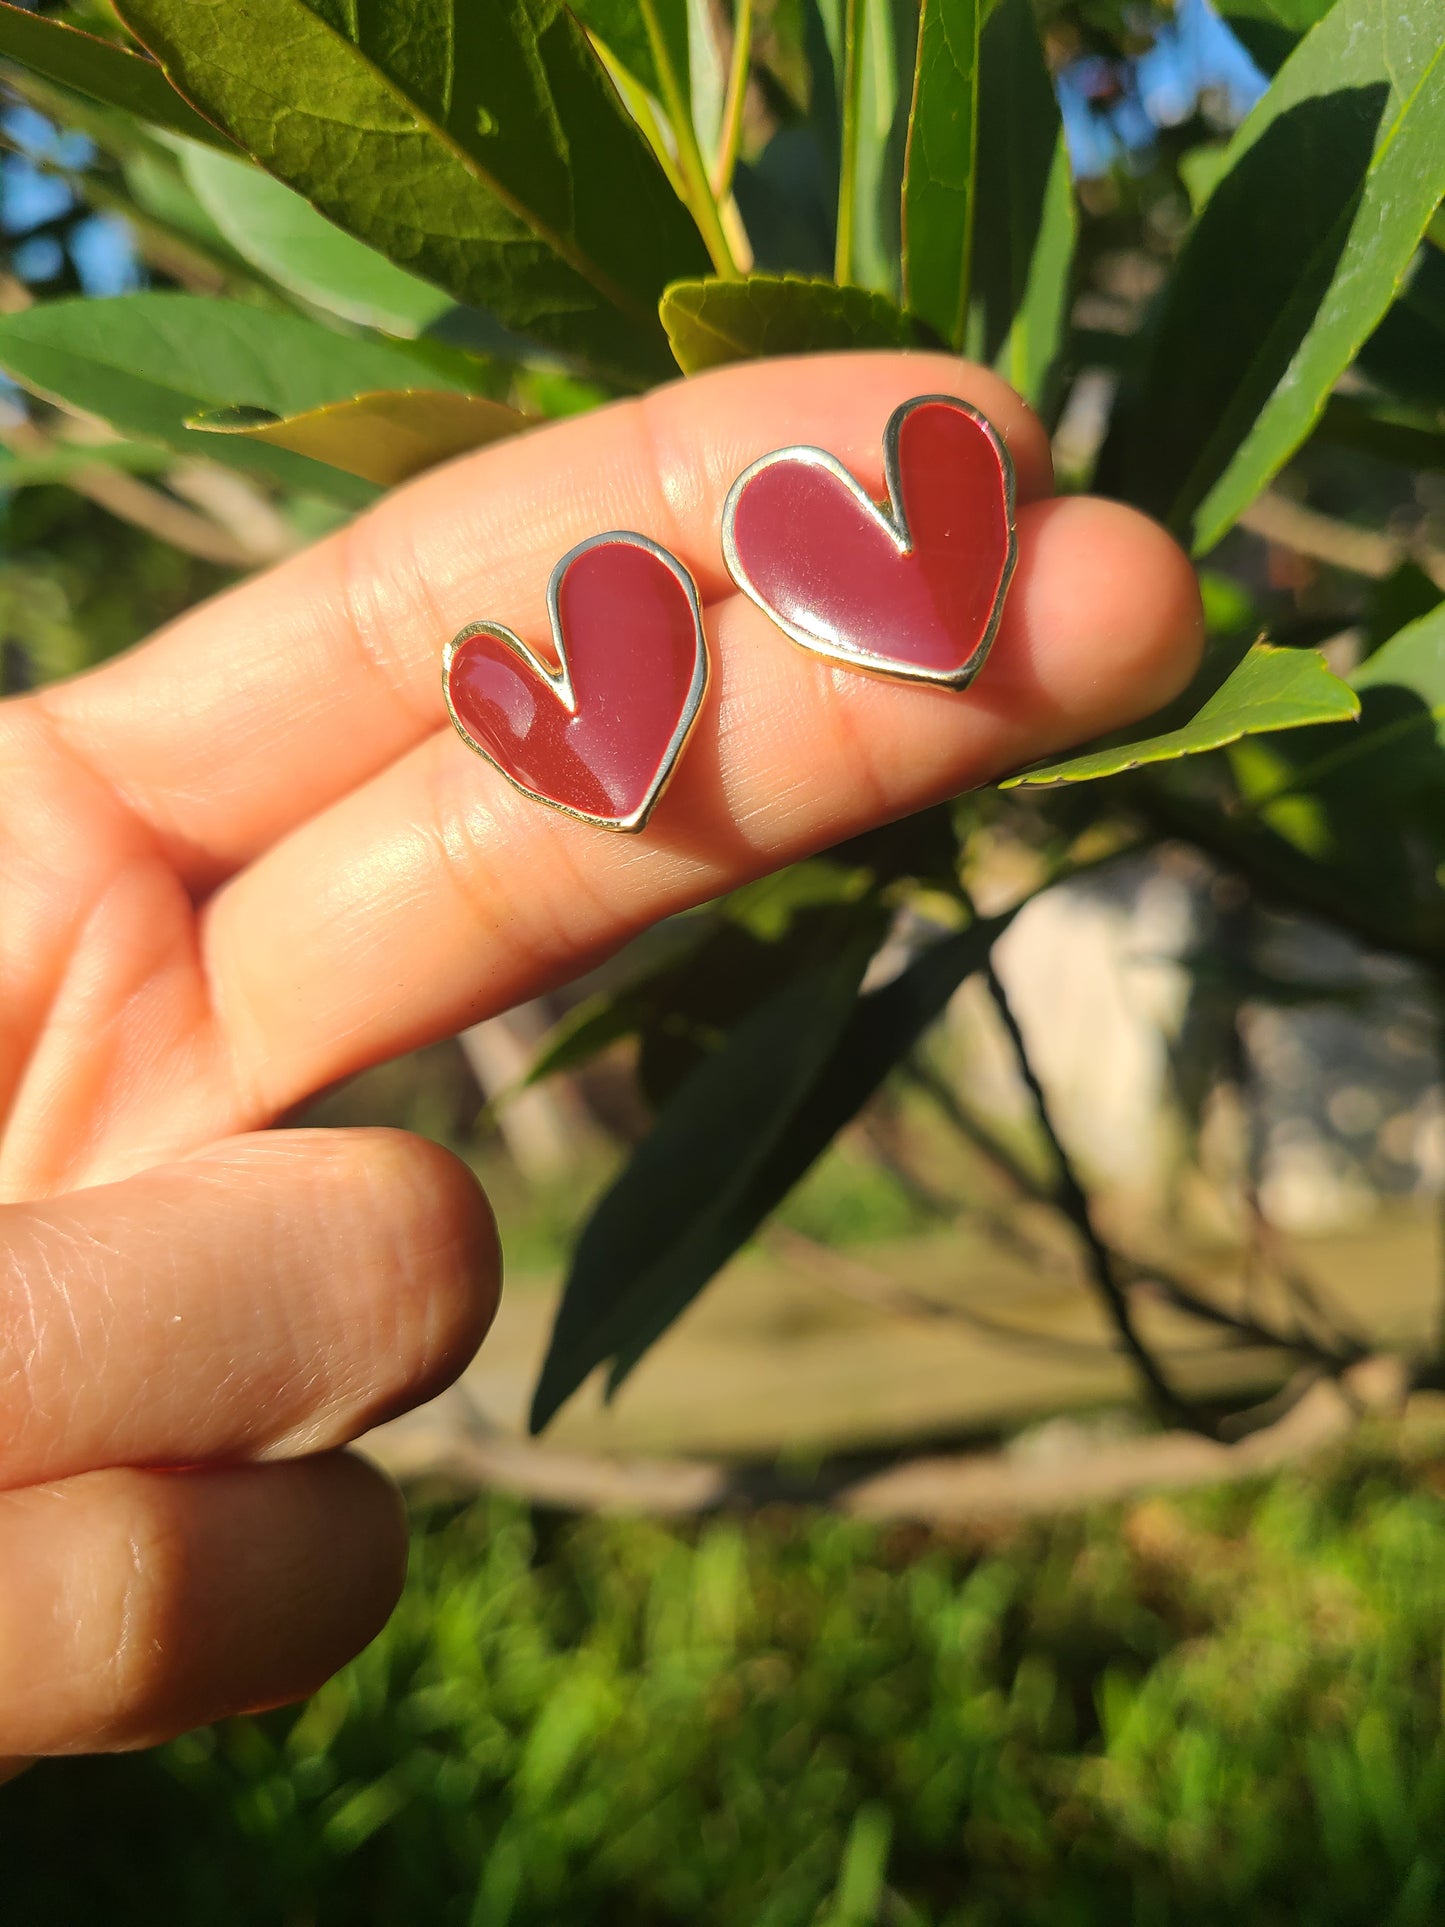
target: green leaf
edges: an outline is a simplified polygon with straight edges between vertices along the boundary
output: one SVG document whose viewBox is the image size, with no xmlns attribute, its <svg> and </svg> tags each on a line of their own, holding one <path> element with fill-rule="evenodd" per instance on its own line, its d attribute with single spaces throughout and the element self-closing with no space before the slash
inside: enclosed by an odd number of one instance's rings
<svg viewBox="0 0 1445 1927">
<path fill-rule="evenodd" d="M 519 432 L 532 425 L 529 418 L 501 403 L 481 397 L 427 389 L 370 392 L 284 418 L 254 407 L 209 410 L 188 418 L 187 426 L 207 433 L 246 437 L 320 461 L 383 488 L 393 486 L 437 464 Z"/>
<path fill-rule="evenodd" d="M 708 270 L 706 249 L 571 13 L 553 0 L 426 0 L 422 18 L 412 0 L 378 0 L 361 11 L 334 0 L 248 0 L 244 8 L 182 0 L 118 0 L 125 22 L 158 57 L 175 85 L 272 173 L 342 227 L 402 267 L 540 342 L 632 382 L 655 380 L 671 368 L 655 307 L 669 278 Z"/>
<path fill-rule="evenodd" d="M 1001 788 L 1033 788 L 1078 783 L 1115 775 L 1149 765 L 1216 750 L 1249 735 L 1354 719 L 1361 707 L 1352 689 L 1329 670 L 1315 651 L 1279 648 L 1260 642 L 1248 651 L 1231 676 L 1211 694 L 1192 719 L 1176 728 L 1090 752 L 1006 779 Z"/>
<path fill-rule="evenodd" d="M 222 437 L 191 430 L 188 420 L 208 408 L 244 405 L 284 418 L 370 390 L 445 380 L 408 345 L 337 334 L 313 321 L 217 298 L 153 292 L 102 300 L 76 299 L 43 304 L 0 318 L 0 367 L 25 387 L 81 413 L 101 418 L 124 436 L 154 440 L 193 457 L 219 459 L 289 487 L 317 493 L 357 508 L 374 499 L 375 488 L 306 457 L 242 437 Z"/>
<path fill-rule="evenodd" d="M 90 99 L 119 108 L 157 127 L 231 151 L 231 141 L 176 92 L 158 67 L 141 56 L 108 41 L 0 0 L 0 59 L 13 61 L 44 79 L 75 90 Z"/>
<path fill-rule="evenodd" d="M 1329 12 L 1336 0 L 1228 0 L 1221 10 L 1229 19 L 1250 18 L 1274 23 L 1296 35 L 1303 35 Z"/>
<path fill-rule="evenodd" d="M 1317 431 L 1321 440 L 1357 449 L 1411 470 L 1445 471 L 1445 429 L 1424 412 L 1366 401 L 1356 396 L 1334 395 L 1328 402 Z"/>
<path fill-rule="evenodd" d="M 607 1388 L 613 1393 L 649 1347 L 723 1263 L 745 1243 L 940 1016 L 960 983 L 983 965 L 994 943 L 1012 920 L 1017 908 L 933 944 L 892 982 L 858 1000 L 799 1103 L 773 1134 L 762 1158 L 751 1161 L 740 1185 L 730 1188 L 721 1210 L 702 1227 L 699 1241 L 684 1252 L 649 1316 L 638 1321 L 629 1339 L 615 1349 Z"/>
<path fill-rule="evenodd" d="M 1375 584 L 1366 604 L 1364 627 L 1364 650 L 1367 657 L 1375 654 L 1400 631 L 1437 608 L 1445 598 L 1445 591 L 1413 561 L 1404 560 L 1392 573 Z"/>
<path fill-rule="evenodd" d="M 896 297 L 900 296 L 901 205 L 909 122 L 909 95 L 905 84 L 916 65 L 917 11 L 904 0 L 819 0 L 818 15 L 829 46 L 828 68 L 837 85 L 838 205 L 834 279 L 841 284 L 861 286 Z"/>
<path fill-rule="evenodd" d="M 660 312 L 677 363 L 688 375 L 730 362 L 767 356 L 866 348 L 905 348 L 923 346 L 926 339 L 915 321 L 881 294 L 798 276 L 755 274 L 740 280 L 709 279 L 674 283 L 664 294 Z"/>
<path fill-rule="evenodd" d="M 1200 804 L 1165 775 L 1153 803 L 1167 829 L 1190 837 L 1296 902 L 1377 945 L 1439 965 L 1445 962 L 1445 634 L 1444 602 L 1399 632 L 1355 672 L 1351 680 L 1361 699 L 1360 725 L 1349 731 L 1309 729 L 1239 742 L 1228 759 L 1240 795 L 1226 811 Z"/>
<path fill-rule="evenodd" d="M 904 297 L 912 311 L 925 320 L 948 346 L 963 349 L 969 314 L 976 189 L 975 166 L 978 142 L 981 0 L 922 0 L 902 202 Z"/>
<path fill-rule="evenodd" d="M 850 846 L 858 861 L 843 861 L 841 851 L 796 863 L 729 894 L 708 917 L 685 919 L 663 961 L 619 989 L 592 997 L 567 1014 L 551 1032 L 527 1077 L 527 1084 L 580 1066 L 623 1037 L 639 1038 L 638 1080 L 650 1104 L 657 1105 L 748 1012 L 769 997 L 819 949 L 821 927 L 830 935 L 837 925 L 820 926 L 816 917 L 834 912 L 839 904 L 854 904 L 896 873 L 886 860 L 895 852 L 867 847 L 863 839 Z M 901 839 L 914 828 L 931 844 L 938 836 L 937 818 L 926 813 L 889 829 Z M 918 852 L 919 837 L 911 837 L 907 854 L 933 854 L 927 846 Z M 953 881 L 954 861 L 944 861 L 945 875 Z M 951 837 L 946 857 L 957 859 Z"/>
<path fill-rule="evenodd" d="M 1363 348 L 1358 361 L 1362 372 L 1391 395 L 1445 424 L 1445 258 L 1436 248 L 1422 249 L 1410 271 L 1400 297 Z"/>
<path fill-rule="evenodd" d="M 1309 434 L 1333 387 L 1390 305 L 1445 188 L 1445 47 L 1440 0 L 1402 8 L 1377 0 L 1339 0 L 1298 47 L 1232 142 L 1231 163 L 1196 224 L 1155 317 L 1141 378 L 1122 396 L 1100 463 L 1098 485 L 1157 514 L 1202 552 L 1214 544 Z"/>
<path fill-rule="evenodd" d="M 624 68 L 660 99 L 664 95 L 650 37 L 639 0 L 582 0 L 571 9 Z M 689 91 L 689 30 L 686 0 L 653 0 L 658 29 L 668 57 L 685 92 Z"/>
<path fill-rule="evenodd" d="M 1077 224 L 1068 155 L 1055 91 L 1044 57 L 1031 0 L 997 0 L 981 38 L 972 298 L 981 335 L 979 350 L 1035 405 L 1044 404 L 1065 331 Z"/>
<path fill-rule="evenodd" d="M 268 174 L 238 158 L 187 144 L 179 156 L 185 180 L 227 244 L 244 260 L 293 295 L 348 320 L 404 336 L 417 336 L 453 305 L 448 294 L 399 268 L 384 256 L 324 218 L 307 200 Z"/>
<path fill-rule="evenodd" d="M 738 1231 L 738 1205 L 819 1073 L 854 1008 L 858 989 L 879 937 L 871 918 L 846 943 L 833 946 L 739 1024 L 720 1051 L 704 1059 L 660 1113 L 654 1129 L 598 1206 L 579 1240 L 533 1403 L 530 1427 L 537 1432 L 599 1363 L 618 1354 L 637 1355 L 674 1319 L 752 1227 Z"/>
</svg>

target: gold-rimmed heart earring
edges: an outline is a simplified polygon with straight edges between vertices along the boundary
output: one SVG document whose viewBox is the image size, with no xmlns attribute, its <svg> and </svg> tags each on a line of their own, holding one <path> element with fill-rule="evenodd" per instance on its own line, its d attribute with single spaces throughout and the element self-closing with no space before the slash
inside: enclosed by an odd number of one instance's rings
<svg viewBox="0 0 1445 1927">
<path fill-rule="evenodd" d="M 549 577 L 547 603 L 555 665 L 547 663 L 510 628 L 493 620 L 470 623 L 446 648 L 443 667 L 447 711 L 464 740 L 524 793 L 587 823 L 623 831 L 642 830 L 677 765 L 699 714 L 708 679 L 708 656 L 697 589 L 688 569 L 671 553 L 637 532 L 612 531 L 589 538 L 562 556 Z"/>
<path fill-rule="evenodd" d="M 1016 558 L 1013 465 L 1001 435 L 980 411 L 948 395 L 923 395 L 904 402 L 890 417 L 883 436 L 888 502 L 877 504 L 838 459 L 819 447 L 794 446 L 772 451 L 750 465 L 732 485 L 723 512 L 723 552 L 731 578 L 791 639 L 812 652 L 878 676 L 962 689 L 979 673 L 997 631 Z"/>
</svg>

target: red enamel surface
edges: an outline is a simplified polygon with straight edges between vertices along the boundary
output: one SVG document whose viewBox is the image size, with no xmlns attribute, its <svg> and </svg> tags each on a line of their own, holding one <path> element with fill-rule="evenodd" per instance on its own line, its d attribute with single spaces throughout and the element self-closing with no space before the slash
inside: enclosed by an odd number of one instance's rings
<svg viewBox="0 0 1445 1927">
<path fill-rule="evenodd" d="M 888 533 L 832 471 L 795 459 L 781 459 L 762 469 L 744 486 L 734 505 L 733 535 L 738 558 L 758 597 L 803 639 L 867 653 L 882 671 L 900 665 L 945 675 L 962 671 L 986 636 L 1005 579 L 1009 550 L 1007 480 L 1000 452 L 983 426 L 967 411 L 942 401 L 918 405 L 903 419 L 899 443 L 901 506 L 911 540 L 911 552 L 902 556 Z"/>
<path fill-rule="evenodd" d="M 684 714 L 702 646 L 687 591 L 672 570 L 649 550 L 618 540 L 586 550 L 569 564 L 557 591 L 562 634 L 577 707 L 570 714 L 562 696 L 497 637 L 478 633 L 455 649 L 448 674 L 452 708 L 470 736 L 517 782 L 534 793 L 584 814 L 623 822 L 637 813 L 664 773 L 672 740 Z"/>
</svg>

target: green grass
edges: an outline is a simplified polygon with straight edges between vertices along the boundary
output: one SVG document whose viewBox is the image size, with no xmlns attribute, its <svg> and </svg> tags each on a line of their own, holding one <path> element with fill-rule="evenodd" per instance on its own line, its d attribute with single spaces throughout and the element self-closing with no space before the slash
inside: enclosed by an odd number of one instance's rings
<svg viewBox="0 0 1445 1927">
<path fill-rule="evenodd" d="M 302 1710 L 199 1734 L 144 1758 L 43 1766 L 0 1795 L 0 1919 L 8 1926 L 141 1923 L 437 1923 L 441 1927 L 650 1927 L 654 1925 L 1020 1927 L 1420 1927 L 1445 1919 L 1445 1739 L 1442 1735 L 1445 1521 L 1437 1474 L 1381 1457 L 1319 1475 L 1024 1530 L 984 1551 L 915 1533 L 790 1514 L 681 1532 L 636 1522 L 539 1520 L 499 1499 L 421 1519 L 407 1599 L 384 1638 Z"/>
</svg>

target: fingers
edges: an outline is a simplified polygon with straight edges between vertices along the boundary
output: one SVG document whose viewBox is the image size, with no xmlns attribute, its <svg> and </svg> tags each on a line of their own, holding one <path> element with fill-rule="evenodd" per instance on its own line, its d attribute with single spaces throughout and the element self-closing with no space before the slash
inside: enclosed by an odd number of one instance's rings
<svg viewBox="0 0 1445 1927">
<path fill-rule="evenodd" d="M 274 1458 L 333 1447 L 441 1390 L 470 1360 L 496 1308 L 500 1259 L 491 1214 L 467 1167 L 434 1144 L 393 1131 L 283 1132 L 221 1144 L 184 1161 L 116 1184 L 0 1212 L 0 1491 L 104 1467 L 192 1465 L 206 1461 Z"/>
<path fill-rule="evenodd" d="M 191 613 L 137 653 L 39 699 L 83 764 L 116 787 L 192 883 L 210 883 L 267 847 L 277 836 L 392 762 L 445 720 L 439 678 L 442 645 L 467 622 L 484 616 L 545 638 L 547 581 L 553 564 L 583 537 L 612 528 L 640 530 L 675 551 L 694 573 L 705 602 L 727 593 L 719 537 L 722 504 L 733 479 L 757 456 L 787 443 L 821 442 L 882 497 L 882 430 L 895 405 L 923 391 L 952 392 L 985 409 L 1013 453 L 1023 502 L 1047 492 L 1050 456 L 1041 426 L 1010 388 L 990 372 L 941 355 L 869 354 L 741 365 L 530 433 L 418 479 L 340 535 Z"/>
<path fill-rule="evenodd" d="M 554 814 L 525 798 L 445 731 L 281 843 L 218 894 L 203 921 L 203 951 L 212 1000 L 248 1114 L 260 1119 L 363 1063 L 457 1028 L 574 973 L 649 922 L 809 852 L 1155 708 L 1181 688 L 1196 664 L 1202 635 L 1197 589 L 1185 557 L 1158 527 L 1127 509 L 1083 498 L 1036 504 L 1019 515 L 1019 561 L 994 654 L 967 695 L 900 685 L 831 667 L 788 644 L 762 614 L 738 595 L 717 603 L 708 617 L 715 678 L 695 739 L 644 837 L 624 839 Z"/>
<path fill-rule="evenodd" d="M 334 1454 L 284 1465 L 179 1473 L 110 1471 L 0 1496 L 0 1757 L 130 1748 L 152 1744 L 202 1723 L 304 1697 L 379 1631 L 399 1594 L 405 1567 L 405 1525 L 398 1494 L 381 1475 L 357 1459 Z"/>
</svg>

